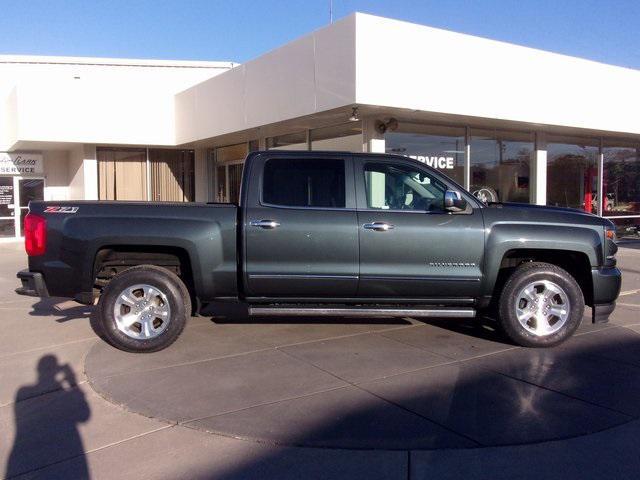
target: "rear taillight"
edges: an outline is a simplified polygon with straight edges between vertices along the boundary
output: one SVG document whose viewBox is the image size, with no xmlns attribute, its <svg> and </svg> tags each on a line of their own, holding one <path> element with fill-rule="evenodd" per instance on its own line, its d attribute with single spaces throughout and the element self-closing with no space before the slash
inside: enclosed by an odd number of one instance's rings
<svg viewBox="0 0 640 480">
<path fill-rule="evenodd" d="M 46 219 L 36 214 L 28 213 L 24 219 L 24 232 L 26 253 L 30 256 L 36 256 L 44 254 L 46 250 Z"/>
</svg>

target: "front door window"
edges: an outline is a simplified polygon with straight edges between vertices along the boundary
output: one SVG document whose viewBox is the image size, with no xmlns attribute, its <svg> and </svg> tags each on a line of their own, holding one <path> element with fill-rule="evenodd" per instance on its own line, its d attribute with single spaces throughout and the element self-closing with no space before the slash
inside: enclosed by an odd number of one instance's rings
<svg viewBox="0 0 640 480">
<path fill-rule="evenodd" d="M 383 164 L 366 164 L 365 169 L 365 183 L 367 195 L 367 207 L 371 209 L 393 210 L 444 211 L 444 194 L 446 186 L 431 176 L 417 169 L 405 165 Z"/>
</svg>

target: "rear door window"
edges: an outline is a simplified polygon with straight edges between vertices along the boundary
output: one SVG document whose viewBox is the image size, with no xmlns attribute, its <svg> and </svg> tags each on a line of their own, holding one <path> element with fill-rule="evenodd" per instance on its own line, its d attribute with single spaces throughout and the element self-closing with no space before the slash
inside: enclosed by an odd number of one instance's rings
<svg viewBox="0 0 640 480">
<path fill-rule="evenodd" d="M 314 159 L 278 158 L 267 160 L 263 171 L 262 198 L 263 203 L 279 206 L 296 207 L 337 208 L 345 208 L 345 161 L 338 159 Z"/>
</svg>

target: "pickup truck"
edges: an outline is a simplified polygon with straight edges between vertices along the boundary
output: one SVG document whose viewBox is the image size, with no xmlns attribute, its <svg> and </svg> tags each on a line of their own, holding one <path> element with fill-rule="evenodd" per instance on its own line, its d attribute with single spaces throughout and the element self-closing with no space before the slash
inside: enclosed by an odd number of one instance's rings
<svg viewBox="0 0 640 480">
<path fill-rule="evenodd" d="M 592 322 L 607 322 L 621 287 L 621 273 L 616 267 L 616 238 L 613 222 L 578 210 L 520 204 L 484 204 L 440 172 L 410 158 L 395 155 L 328 152 L 268 151 L 251 153 L 245 161 L 239 204 L 169 203 L 87 201 L 31 202 L 24 224 L 29 269 L 17 273 L 23 285 L 15 291 L 21 295 L 68 297 L 85 304 L 95 304 L 106 339 L 121 350 L 136 352 L 158 351 L 174 342 L 193 313 L 214 311 L 224 301 L 242 305 L 248 315 L 266 316 L 451 317 L 472 317 L 482 314 L 492 315 L 513 343 L 531 347 L 553 346 L 569 338 L 582 321 L 585 305 L 591 306 Z"/>
</svg>

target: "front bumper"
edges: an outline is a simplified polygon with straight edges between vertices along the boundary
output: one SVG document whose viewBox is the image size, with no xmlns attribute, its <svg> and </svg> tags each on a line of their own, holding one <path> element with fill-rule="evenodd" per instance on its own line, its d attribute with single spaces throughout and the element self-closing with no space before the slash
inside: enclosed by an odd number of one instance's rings
<svg viewBox="0 0 640 480">
<path fill-rule="evenodd" d="M 621 273 L 619 269 L 614 267 L 605 267 L 605 268 L 592 269 L 593 298 L 592 319 L 593 323 L 604 323 L 608 321 L 609 316 L 613 311 L 615 307 L 615 301 L 620 293 L 621 285 Z"/>
<path fill-rule="evenodd" d="M 21 282 L 21 287 L 16 288 L 15 292 L 20 295 L 39 297 L 49 297 L 48 290 L 42 274 L 37 272 L 32 272 L 28 270 L 23 270 L 17 273 L 17 277 Z"/>
</svg>

